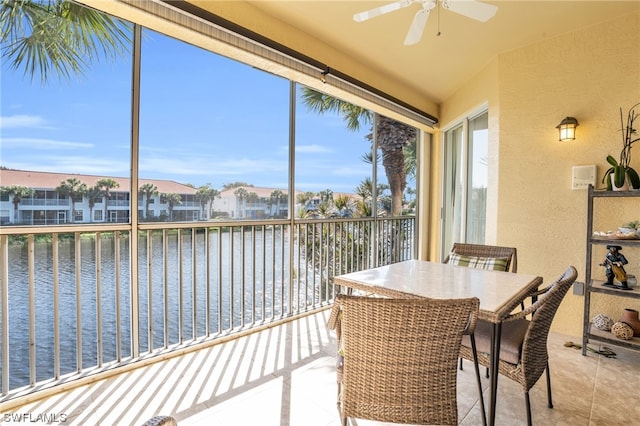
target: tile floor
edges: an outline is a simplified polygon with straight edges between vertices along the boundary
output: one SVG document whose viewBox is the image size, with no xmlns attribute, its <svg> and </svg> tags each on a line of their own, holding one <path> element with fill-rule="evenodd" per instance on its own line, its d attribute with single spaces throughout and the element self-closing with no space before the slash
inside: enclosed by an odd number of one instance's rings
<svg viewBox="0 0 640 426">
<path fill-rule="evenodd" d="M 324 311 L 265 331 L 145 367 L 25 405 L 11 410 L 11 414 L 28 414 L 25 424 L 102 425 L 142 425 L 147 419 L 159 414 L 170 415 L 177 419 L 179 426 L 230 426 L 240 425 L 283 426 L 287 425 L 316 426 L 339 425 L 334 369 L 335 337 L 325 326 L 330 311 Z M 616 360 L 590 353 L 584 358 L 579 350 L 565 347 L 563 343 L 568 340 L 578 342 L 579 338 L 552 334 L 549 343 L 554 403 L 554 409 L 546 408 L 546 391 L 543 379 L 533 388 L 531 395 L 534 425 L 640 425 L 640 354 L 616 347 L 612 348 L 618 355 Z M 499 383 L 497 417 L 497 425 L 526 425 L 524 401 L 520 386 L 501 376 Z M 469 362 L 464 371 L 459 372 L 458 400 L 460 425 L 481 425 L 473 367 Z M 32 421 L 57 414 L 57 420 L 65 417 L 65 422 Z M 382 425 L 376 422 L 356 420 L 351 425 Z M 0 424 L 20 424 L 2 414 Z M 483 378 L 486 398 L 488 381 Z"/>
</svg>

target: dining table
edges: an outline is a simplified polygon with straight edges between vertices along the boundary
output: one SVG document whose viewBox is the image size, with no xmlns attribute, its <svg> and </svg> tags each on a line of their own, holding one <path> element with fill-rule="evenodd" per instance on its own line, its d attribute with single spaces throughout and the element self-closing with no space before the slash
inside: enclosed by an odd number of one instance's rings
<svg viewBox="0 0 640 426">
<path fill-rule="evenodd" d="M 475 297 L 479 299 L 479 319 L 492 323 L 490 363 L 490 391 L 488 424 L 495 425 L 496 402 L 502 322 L 525 298 L 539 288 L 543 281 L 541 277 L 534 275 L 472 268 L 422 260 L 408 260 L 392 264 L 340 275 L 334 277 L 334 284 L 339 286 L 340 291 L 350 293 L 354 290 L 391 298 L 422 297 L 434 299 L 454 299 Z"/>
</svg>

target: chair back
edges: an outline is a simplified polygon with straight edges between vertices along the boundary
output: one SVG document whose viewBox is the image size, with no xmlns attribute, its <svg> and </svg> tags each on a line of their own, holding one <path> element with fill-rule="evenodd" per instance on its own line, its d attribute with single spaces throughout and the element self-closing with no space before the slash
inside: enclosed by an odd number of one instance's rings
<svg viewBox="0 0 640 426">
<path fill-rule="evenodd" d="M 563 274 L 547 288 L 546 292 L 539 296 L 538 300 L 526 310 L 532 312 L 532 317 L 523 342 L 521 357 L 521 364 L 524 369 L 525 389 L 530 389 L 537 381 L 547 366 L 548 359 L 547 340 L 551 324 L 562 301 L 571 286 L 577 278 L 577 269 L 570 265 Z"/>
<path fill-rule="evenodd" d="M 478 314 L 479 302 L 477 298 L 446 300 L 416 298 L 410 299 L 392 299 L 339 295 L 336 300 L 342 311 L 342 336 L 344 347 L 344 366 L 342 404 L 343 425 L 348 417 L 398 423 L 456 425 L 458 417 L 456 396 L 457 362 L 463 331 L 473 331 Z"/>
<path fill-rule="evenodd" d="M 517 272 L 517 250 L 513 247 L 508 247 L 487 245 L 460 243 L 454 243 L 451 252 L 464 256 L 468 256 L 490 258 L 506 258 L 507 260 L 505 271 L 510 271 L 514 273 Z M 444 263 L 449 263 L 449 255 L 444 259 Z"/>
</svg>

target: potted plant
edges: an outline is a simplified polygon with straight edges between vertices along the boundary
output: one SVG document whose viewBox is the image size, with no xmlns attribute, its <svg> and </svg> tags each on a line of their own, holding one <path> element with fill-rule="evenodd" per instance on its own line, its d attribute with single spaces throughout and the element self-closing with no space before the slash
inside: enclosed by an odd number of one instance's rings
<svg viewBox="0 0 640 426">
<path fill-rule="evenodd" d="M 630 166 L 630 156 L 632 144 L 640 140 L 634 125 L 634 121 L 639 117 L 635 113 L 634 108 L 640 105 L 640 102 L 631 107 L 627 115 L 627 121 L 625 126 L 623 117 L 622 108 L 620 109 L 621 125 L 621 129 L 623 141 L 623 147 L 618 161 L 611 155 L 607 155 L 607 161 L 611 166 L 606 172 L 603 178 L 603 182 L 609 191 L 615 188 L 622 188 L 625 184 L 626 178 L 633 189 L 640 189 L 640 177 L 636 171 Z"/>
</svg>

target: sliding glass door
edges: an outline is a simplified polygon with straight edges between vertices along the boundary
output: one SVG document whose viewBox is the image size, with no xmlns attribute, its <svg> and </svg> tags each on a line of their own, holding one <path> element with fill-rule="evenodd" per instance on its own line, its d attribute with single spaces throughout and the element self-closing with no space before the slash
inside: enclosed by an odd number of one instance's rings
<svg viewBox="0 0 640 426">
<path fill-rule="evenodd" d="M 469 117 L 445 131 L 444 136 L 444 167 L 443 190 L 442 227 L 442 240 L 441 253 L 444 258 L 454 242 L 485 243 L 487 181 L 488 171 L 487 165 L 488 147 L 488 113 L 485 111 L 477 115 Z"/>
</svg>

